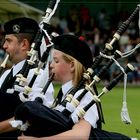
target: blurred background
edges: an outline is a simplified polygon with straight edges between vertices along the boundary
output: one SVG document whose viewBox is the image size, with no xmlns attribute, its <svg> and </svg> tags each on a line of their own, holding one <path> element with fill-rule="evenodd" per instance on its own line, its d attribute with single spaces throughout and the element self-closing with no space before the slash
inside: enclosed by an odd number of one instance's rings
<svg viewBox="0 0 140 140">
<path fill-rule="evenodd" d="M 128 19 L 128 18 L 135 9 L 140 2 L 137 0 L 106 0 L 92 0 L 61 0 L 57 8 L 55 15 L 51 18 L 50 23 L 54 30 L 56 32 L 60 34 L 67 33 L 71 33 L 75 34 L 79 36 L 83 36 L 89 45 L 93 55 L 93 59 L 98 55 L 100 51 L 102 51 L 105 46 L 105 43 L 108 43 L 112 39 L 115 32 L 122 23 L 123 22 Z M 49 0 L 39 0 L 41 1 L 35 0 L 0 0 L 0 61 L 2 62 L 3 58 L 5 57 L 5 53 L 2 48 L 3 38 L 2 31 L 3 33 L 3 23 L 13 18 L 18 17 L 24 16 L 33 18 L 38 21 L 38 24 L 42 19 L 43 15 L 45 15 L 45 12 L 48 5 Z M 117 43 L 113 46 L 123 53 L 135 47 L 140 41 L 139 34 L 139 30 L 138 23 L 139 15 L 137 15 L 131 23 L 120 39 Z M 128 75 L 128 82 L 132 84 L 140 84 L 140 54 L 138 49 L 135 53 L 126 59 L 120 60 L 123 65 L 127 63 L 133 63 L 136 67 L 137 71 L 134 72 Z M 113 64 L 106 75 L 105 81 L 108 82 L 119 72 L 118 68 Z"/>
</svg>

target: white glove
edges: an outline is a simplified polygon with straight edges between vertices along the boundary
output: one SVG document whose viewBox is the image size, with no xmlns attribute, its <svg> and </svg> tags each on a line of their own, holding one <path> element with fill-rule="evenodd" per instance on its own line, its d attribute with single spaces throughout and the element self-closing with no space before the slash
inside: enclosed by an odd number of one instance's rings
<svg viewBox="0 0 140 140">
<path fill-rule="evenodd" d="M 25 97 L 24 92 L 21 92 L 18 94 L 21 101 L 24 102 L 29 101 L 29 98 L 27 97 Z"/>
<path fill-rule="evenodd" d="M 15 91 L 22 92 L 24 92 L 24 87 L 17 85 L 14 86 Z"/>
</svg>

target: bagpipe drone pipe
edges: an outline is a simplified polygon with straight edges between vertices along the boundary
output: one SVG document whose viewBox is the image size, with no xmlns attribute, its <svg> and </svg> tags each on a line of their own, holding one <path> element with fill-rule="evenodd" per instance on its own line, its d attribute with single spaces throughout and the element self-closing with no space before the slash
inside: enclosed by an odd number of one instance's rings
<svg viewBox="0 0 140 140">
<path fill-rule="evenodd" d="M 9 58 L 9 55 L 7 54 L 3 62 L 1 63 L 0 68 L 0 78 L 1 76 L 5 70 L 6 68 L 7 63 Z"/>
<path fill-rule="evenodd" d="M 2 121 L 14 116 L 14 112 L 17 106 L 23 102 L 19 99 L 19 92 L 18 88 L 22 87 L 25 88 L 25 93 L 27 93 L 31 91 L 31 88 L 36 78 L 39 73 L 39 70 L 43 67 L 44 63 L 48 60 L 49 53 L 53 44 L 51 41 L 51 37 L 50 37 L 47 32 L 49 32 L 50 35 L 49 23 L 48 25 L 50 19 L 53 15 L 57 7 L 59 1 L 54 0 L 50 0 L 50 1 L 46 10 L 46 14 L 43 18 L 43 19 L 40 23 L 40 28 L 37 33 L 32 44 L 31 45 L 31 49 L 28 53 L 28 56 L 20 72 L 20 73 L 17 74 L 15 78 L 15 83 L 14 81 L 12 82 L 13 86 L 13 92 L 12 94 L 8 94 L 1 91 L 0 94 L 0 121 Z M 24 85 L 27 79 L 26 79 L 30 69 L 32 69 L 35 64 L 35 57 L 37 57 L 37 53 L 40 48 L 40 46 L 42 42 L 43 37 L 44 37 L 47 48 L 46 49 L 41 57 L 40 59 L 39 57 L 38 67 L 36 66 L 37 67 L 35 73 L 28 86 L 26 87 L 24 87 Z M 2 71 L 5 65 L 7 60 L 8 60 L 8 55 L 4 61 L 4 64 L 0 67 L 2 68 L 1 72 Z"/>
<path fill-rule="evenodd" d="M 83 75 L 83 79 L 80 81 L 79 85 L 72 90 L 72 95 L 71 92 L 70 92 L 64 101 L 61 105 L 64 106 L 64 111 L 60 112 L 52 108 L 47 107 L 41 104 L 38 100 L 32 101 L 28 101 L 18 106 L 18 107 L 15 112 L 15 122 L 11 123 L 13 127 L 16 127 L 20 129 L 26 135 L 30 135 L 39 137 L 44 136 L 49 136 L 57 134 L 71 129 L 74 124 L 73 120 L 71 119 L 70 115 L 74 110 L 69 109 L 70 107 L 74 109 L 76 108 L 80 101 L 87 92 L 89 91 L 93 93 L 93 98 L 92 102 L 89 103 L 77 113 L 77 115 L 79 119 L 83 117 L 86 112 L 92 105 L 96 103 L 97 105 L 100 101 L 100 97 L 112 89 L 119 81 L 124 76 L 124 72 L 122 72 L 111 82 L 105 87 L 99 95 L 96 95 L 94 90 L 92 90 L 92 89 L 96 82 L 99 82 L 102 77 L 104 73 L 110 66 L 113 62 L 111 59 L 104 67 L 103 67 L 99 73 L 95 75 L 92 81 L 89 85 L 86 85 L 82 93 L 75 99 L 72 98 L 77 91 L 82 88 L 86 81 L 93 78 L 90 78 L 94 76 L 94 71 L 99 64 L 102 60 L 102 54 L 104 54 L 105 55 L 108 49 L 112 48 L 112 44 L 117 40 L 118 40 L 120 36 L 126 29 L 129 24 L 134 17 L 138 12 L 139 7 L 137 7 L 128 19 L 122 25 L 115 34 L 113 40 L 109 43 L 111 44 L 107 44 L 105 50 L 97 57 L 93 63 L 93 66 L 86 71 L 88 72 Z M 134 67 L 130 64 L 128 64 L 125 70 L 125 73 L 127 73 L 134 70 Z M 110 137 L 110 139 L 115 139 L 115 137 L 121 137 L 121 134 L 113 133 L 109 133 L 107 132 Z M 114 59 L 122 57 L 119 51 L 115 51 L 114 55 Z M 122 135 L 123 138 L 130 139 L 126 136 Z M 91 138 L 93 134 L 91 132 Z M 107 135 L 103 135 L 104 138 Z M 16 125 L 14 124 L 16 121 Z"/>
</svg>

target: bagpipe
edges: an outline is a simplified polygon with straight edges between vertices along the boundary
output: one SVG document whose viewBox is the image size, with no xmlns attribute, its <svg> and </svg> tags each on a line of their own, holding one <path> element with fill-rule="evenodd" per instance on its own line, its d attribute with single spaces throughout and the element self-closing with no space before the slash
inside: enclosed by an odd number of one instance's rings
<svg viewBox="0 0 140 140">
<path fill-rule="evenodd" d="M 0 68 L 0 78 L 1 76 L 5 70 L 6 68 L 7 63 L 9 58 L 9 55 L 7 54 L 3 62 L 1 63 Z"/>
<path fill-rule="evenodd" d="M 74 123 L 70 115 L 74 110 L 72 112 L 72 109 L 68 110 L 70 107 L 70 105 L 73 106 L 72 102 L 69 103 L 69 108 L 65 107 L 64 111 L 60 112 L 54 109 L 50 108 L 47 107 L 43 105 L 37 100 L 38 101 L 28 101 L 18 106 L 15 113 L 15 120 L 22 120 L 23 125 L 22 123 L 21 127 L 23 131 L 27 126 L 28 128 L 22 132 L 26 135 L 30 135 L 39 137 L 44 136 L 49 136 L 57 134 L 71 129 L 74 124 Z M 125 74 L 122 72 L 108 85 L 102 89 L 102 91 L 98 96 L 94 94 L 93 96 L 93 100 L 84 107 L 80 109 L 77 113 L 78 119 L 82 118 L 90 107 L 97 102 L 100 102 L 100 97 L 112 89 L 118 82 L 122 77 Z M 134 67 L 132 65 L 128 64 L 125 70 L 126 73 L 134 70 Z M 80 102 L 81 97 L 81 93 L 75 100 L 75 103 Z M 92 85 L 88 86 L 90 87 L 91 86 L 92 88 Z"/>
<path fill-rule="evenodd" d="M 42 106 L 42 102 L 40 98 L 36 98 L 36 100 L 34 101 L 28 101 L 18 106 L 15 112 L 15 120 L 10 122 L 12 126 L 18 128 L 26 135 L 37 136 L 35 137 L 51 136 L 71 129 L 76 122 L 76 121 L 72 120 L 71 115 L 87 92 L 89 91 L 93 94 L 92 101 L 82 108 L 77 112 L 77 121 L 82 118 L 86 113 L 90 107 L 94 105 L 96 102 L 97 106 L 100 102 L 100 97 L 107 93 L 114 87 L 115 87 L 120 80 L 127 75 L 127 73 L 135 70 L 135 69 L 132 65 L 128 63 L 125 69 L 122 68 L 116 60 L 117 59 L 124 57 L 124 56 L 121 52 L 117 50 L 115 51 L 113 56 L 112 57 L 106 56 L 107 52 L 114 49 L 113 48 L 112 46 L 115 41 L 119 40 L 120 37 L 127 28 L 134 17 L 138 12 L 140 7 L 136 7 L 136 8 L 127 20 L 122 24 L 114 35 L 113 38 L 110 43 L 106 43 L 105 48 L 100 54 L 100 55 L 96 57 L 91 68 L 88 68 L 86 73 L 83 74 L 83 78 L 80 81 L 78 85 L 67 94 L 67 97 L 59 104 L 64 108 L 62 112 L 59 111 L 54 108 L 47 107 L 43 105 Z M 104 75 L 104 74 L 108 69 L 114 62 L 119 66 L 122 71 L 110 83 L 103 88 L 101 93 L 97 95 L 93 89 L 93 86 L 101 80 Z M 118 133 L 111 132 L 105 131 L 101 129 L 92 128 L 90 137 L 89 138 L 90 140 L 93 139 L 105 140 L 106 139 L 112 140 L 119 139 L 129 140 L 130 138 L 122 134 Z M 102 68 L 96 75 L 95 72 L 96 68 L 97 68 L 104 58 L 106 59 L 110 59 Z M 83 87 L 84 85 L 84 89 L 81 93 L 77 98 L 73 98 L 77 91 Z M 85 85 L 85 82 L 89 80 L 91 80 L 91 83 Z"/>
</svg>

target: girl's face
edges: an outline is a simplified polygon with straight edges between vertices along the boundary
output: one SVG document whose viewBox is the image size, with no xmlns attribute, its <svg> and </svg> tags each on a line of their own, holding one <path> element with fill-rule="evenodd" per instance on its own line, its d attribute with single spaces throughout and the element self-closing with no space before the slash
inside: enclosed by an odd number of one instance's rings
<svg viewBox="0 0 140 140">
<path fill-rule="evenodd" d="M 65 61 L 63 57 L 63 53 L 60 51 L 53 49 L 53 59 L 50 65 L 51 71 L 51 72 L 55 74 L 54 79 L 54 80 L 62 83 L 63 84 L 73 79 L 73 70 L 74 68 L 73 63 L 69 62 L 69 63 Z"/>
</svg>

